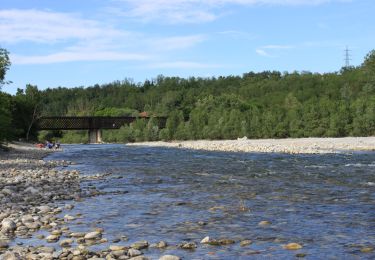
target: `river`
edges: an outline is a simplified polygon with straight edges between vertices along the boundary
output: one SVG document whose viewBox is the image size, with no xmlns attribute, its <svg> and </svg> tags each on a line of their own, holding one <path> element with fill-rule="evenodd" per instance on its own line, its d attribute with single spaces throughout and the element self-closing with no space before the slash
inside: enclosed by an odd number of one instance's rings
<svg viewBox="0 0 375 260">
<path fill-rule="evenodd" d="M 128 244 L 142 239 L 154 243 L 162 240 L 173 246 L 185 241 L 197 242 L 198 247 L 194 250 L 185 250 L 172 247 L 165 250 L 151 249 L 144 251 L 145 255 L 156 259 L 163 254 L 172 254 L 189 259 L 237 259 L 292 258 L 296 255 L 311 259 L 375 259 L 375 252 L 363 253 L 363 248 L 375 246 L 375 152 L 316 155 L 300 155 L 245 153 L 211 152 L 166 148 L 130 147 L 123 145 L 66 145 L 63 152 L 51 154 L 47 160 L 68 160 L 74 163 L 67 169 L 77 169 L 85 176 L 104 174 L 103 179 L 82 181 L 82 189 L 100 191 L 104 195 L 87 198 L 81 202 L 76 202 L 72 214 L 81 213 L 83 218 L 70 224 L 70 230 L 88 231 L 96 227 L 104 228 L 106 237 L 110 242 L 118 238 L 129 239 L 118 244 Z M 236 243 L 223 246 L 204 245 L 199 243 L 206 236 L 215 239 L 232 239 Z M 284 245 L 292 242 L 300 243 L 304 248 L 295 251 L 283 249 Z M 240 247 L 240 241 L 248 239 L 253 242 L 249 245 Z"/>
</svg>

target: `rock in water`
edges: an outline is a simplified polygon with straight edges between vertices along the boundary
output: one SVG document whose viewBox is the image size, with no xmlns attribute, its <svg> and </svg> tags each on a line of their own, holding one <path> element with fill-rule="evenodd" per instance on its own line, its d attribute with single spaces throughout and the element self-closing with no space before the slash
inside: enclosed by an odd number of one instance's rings
<svg viewBox="0 0 375 260">
<path fill-rule="evenodd" d="M 284 249 L 291 250 L 297 250 L 302 248 L 302 246 L 300 244 L 296 243 L 290 243 L 288 244 L 283 246 Z"/>
<path fill-rule="evenodd" d="M 133 243 L 131 246 L 131 248 L 139 250 L 146 248 L 150 245 L 149 244 L 147 241 L 140 241 Z"/>
<path fill-rule="evenodd" d="M 100 239 L 102 235 L 100 232 L 96 231 L 88 233 L 84 236 L 84 239 L 89 240 Z"/>
</svg>

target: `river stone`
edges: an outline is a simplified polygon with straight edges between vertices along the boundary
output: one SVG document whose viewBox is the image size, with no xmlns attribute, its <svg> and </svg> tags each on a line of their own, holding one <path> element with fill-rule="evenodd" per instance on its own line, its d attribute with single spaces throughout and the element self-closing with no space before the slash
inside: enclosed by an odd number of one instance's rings
<svg viewBox="0 0 375 260">
<path fill-rule="evenodd" d="M 266 226 L 272 224 L 270 223 L 272 222 L 268 221 L 263 220 L 265 221 L 261 221 L 257 224 L 260 226 Z"/>
<path fill-rule="evenodd" d="M 71 235 L 69 236 L 76 238 L 80 238 L 85 236 L 85 233 L 81 232 L 74 232 L 69 234 Z"/>
<path fill-rule="evenodd" d="M 302 248 L 302 246 L 300 244 L 296 243 L 290 243 L 288 244 L 283 246 L 284 249 L 291 250 L 297 250 Z"/>
<path fill-rule="evenodd" d="M 17 227 L 14 221 L 10 219 L 4 219 L 1 223 L 2 227 L 1 230 L 3 233 L 8 233 L 13 232 L 15 231 Z"/>
<path fill-rule="evenodd" d="M 209 235 L 208 237 L 207 235 L 206 237 L 202 239 L 200 243 L 204 244 L 209 243 L 210 239 Z"/>
<path fill-rule="evenodd" d="M 132 244 L 131 247 L 131 248 L 139 250 L 146 248 L 150 245 L 149 244 L 147 241 L 143 240 L 144 241 L 138 241 Z"/>
<path fill-rule="evenodd" d="M 184 242 L 180 244 L 179 247 L 183 249 L 194 249 L 198 246 L 193 242 Z"/>
<path fill-rule="evenodd" d="M 173 255 L 166 255 L 162 256 L 158 259 L 161 260 L 180 260 L 181 258 L 177 256 Z"/>
<path fill-rule="evenodd" d="M 115 251 L 126 250 L 129 248 L 125 246 L 115 245 L 110 245 L 109 248 L 111 251 Z"/>
<path fill-rule="evenodd" d="M 60 244 L 61 247 L 70 247 L 72 245 L 73 241 L 72 239 L 65 239 L 61 241 Z"/>
<path fill-rule="evenodd" d="M 127 254 L 129 255 L 127 256 L 134 257 L 142 255 L 142 252 L 136 249 L 130 248 L 132 249 L 129 249 Z"/>
<path fill-rule="evenodd" d="M 240 246 L 243 247 L 247 246 L 253 243 L 252 242 L 251 240 L 250 240 L 244 240 L 240 242 Z"/>
<path fill-rule="evenodd" d="M 39 211 L 39 213 L 43 213 L 41 214 L 47 213 L 51 211 L 51 208 L 48 206 L 41 206 L 37 207 Z"/>
<path fill-rule="evenodd" d="M 60 236 L 56 235 L 50 235 L 46 237 L 46 241 L 49 243 L 57 242 L 60 238 Z"/>
<path fill-rule="evenodd" d="M 84 239 L 89 240 L 100 239 L 102 236 L 101 232 L 95 231 L 87 233 L 84 237 Z"/>
</svg>

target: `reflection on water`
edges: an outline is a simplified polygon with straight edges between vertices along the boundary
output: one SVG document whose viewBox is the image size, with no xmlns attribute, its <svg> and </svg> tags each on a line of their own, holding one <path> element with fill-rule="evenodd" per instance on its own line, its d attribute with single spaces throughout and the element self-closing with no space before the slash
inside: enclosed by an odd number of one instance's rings
<svg viewBox="0 0 375 260">
<path fill-rule="evenodd" d="M 299 253 L 306 254 L 306 259 L 375 258 L 375 253 L 361 253 L 361 247 L 375 247 L 375 184 L 375 153 L 366 153 L 322 155 L 247 154 L 194 151 L 158 148 L 128 147 L 121 145 L 74 145 L 65 147 L 64 152 L 51 155 L 48 159 L 63 159 L 75 162 L 70 168 L 78 169 L 85 175 L 104 173 L 111 173 L 101 180 L 82 182 L 82 188 L 109 192 L 128 191 L 124 194 L 96 196 L 77 203 L 73 213 L 82 213 L 84 217 L 80 222 L 71 224 L 71 230 L 84 231 L 97 227 L 103 227 L 109 241 L 122 236 L 128 236 L 128 243 L 140 240 L 155 242 L 163 240 L 173 245 L 186 241 L 198 242 L 207 235 L 215 239 L 228 238 L 238 242 L 232 245 L 218 247 L 199 244 L 195 251 L 184 251 L 180 249 L 172 248 L 162 252 L 156 249 L 151 249 L 144 254 L 155 258 L 163 254 L 175 254 L 190 259 L 207 259 L 290 258 Z M 303 245 L 302 249 L 295 251 L 284 250 L 281 246 L 291 242 L 297 242 Z M 239 240 L 250 239 L 254 243 L 245 247 L 240 247 Z M 269 225 L 257 225 L 262 221 L 269 221 Z"/>
</svg>

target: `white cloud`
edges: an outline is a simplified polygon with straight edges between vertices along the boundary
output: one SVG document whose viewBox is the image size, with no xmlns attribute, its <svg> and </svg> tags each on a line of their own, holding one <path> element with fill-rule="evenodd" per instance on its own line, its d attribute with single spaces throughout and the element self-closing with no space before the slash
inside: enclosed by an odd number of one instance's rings
<svg viewBox="0 0 375 260">
<path fill-rule="evenodd" d="M 261 49 L 256 49 L 256 53 L 261 56 L 268 57 L 274 57 L 265 51 L 266 50 Z"/>
<path fill-rule="evenodd" d="M 58 41 L 63 41 L 75 39 L 85 40 L 98 38 L 115 37 L 122 37 L 129 34 L 129 33 L 117 30 L 93 20 L 83 19 L 73 14 L 34 10 L 35 9 L 29 10 L 11 9 L 13 10 L 0 10 L 0 38 L 3 42 L 10 43 L 14 43 L 24 41 L 28 41 L 44 43 L 54 43 Z"/>
<path fill-rule="evenodd" d="M 266 45 L 256 49 L 256 53 L 261 56 L 268 57 L 277 57 L 276 52 L 277 54 L 280 53 L 282 51 L 290 50 L 296 48 L 295 46 L 291 45 Z"/>
<path fill-rule="evenodd" d="M 146 64 L 146 67 L 154 69 L 204 69 L 215 68 L 219 68 L 223 67 L 222 65 L 214 64 L 201 63 L 197 62 L 183 61 L 174 61 L 172 62 L 162 62 L 151 64 L 147 66 Z"/>
<path fill-rule="evenodd" d="M 29 56 L 15 55 L 11 55 L 11 59 L 14 64 L 46 64 L 67 62 L 82 61 L 121 61 L 125 60 L 130 61 L 138 61 L 147 60 L 151 58 L 151 57 L 145 55 L 132 53 L 126 53 L 106 51 L 101 51 L 97 52 L 60 52 L 48 55 Z"/>
<path fill-rule="evenodd" d="M 256 5 L 294 5 L 317 5 L 332 2 L 346 2 L 352 0 L 172 0 L 114 0 L 114 2 L 121 3 L 117 6 L 111 8 L 111 11 L 119 15 L 137 19 L 147 22 L 156 20 L 168 23 L 194 23 L 209 22 L 215 20 L 220 16 L 220 12 L 229 5 L 251 6 Z"/>
</svg>

